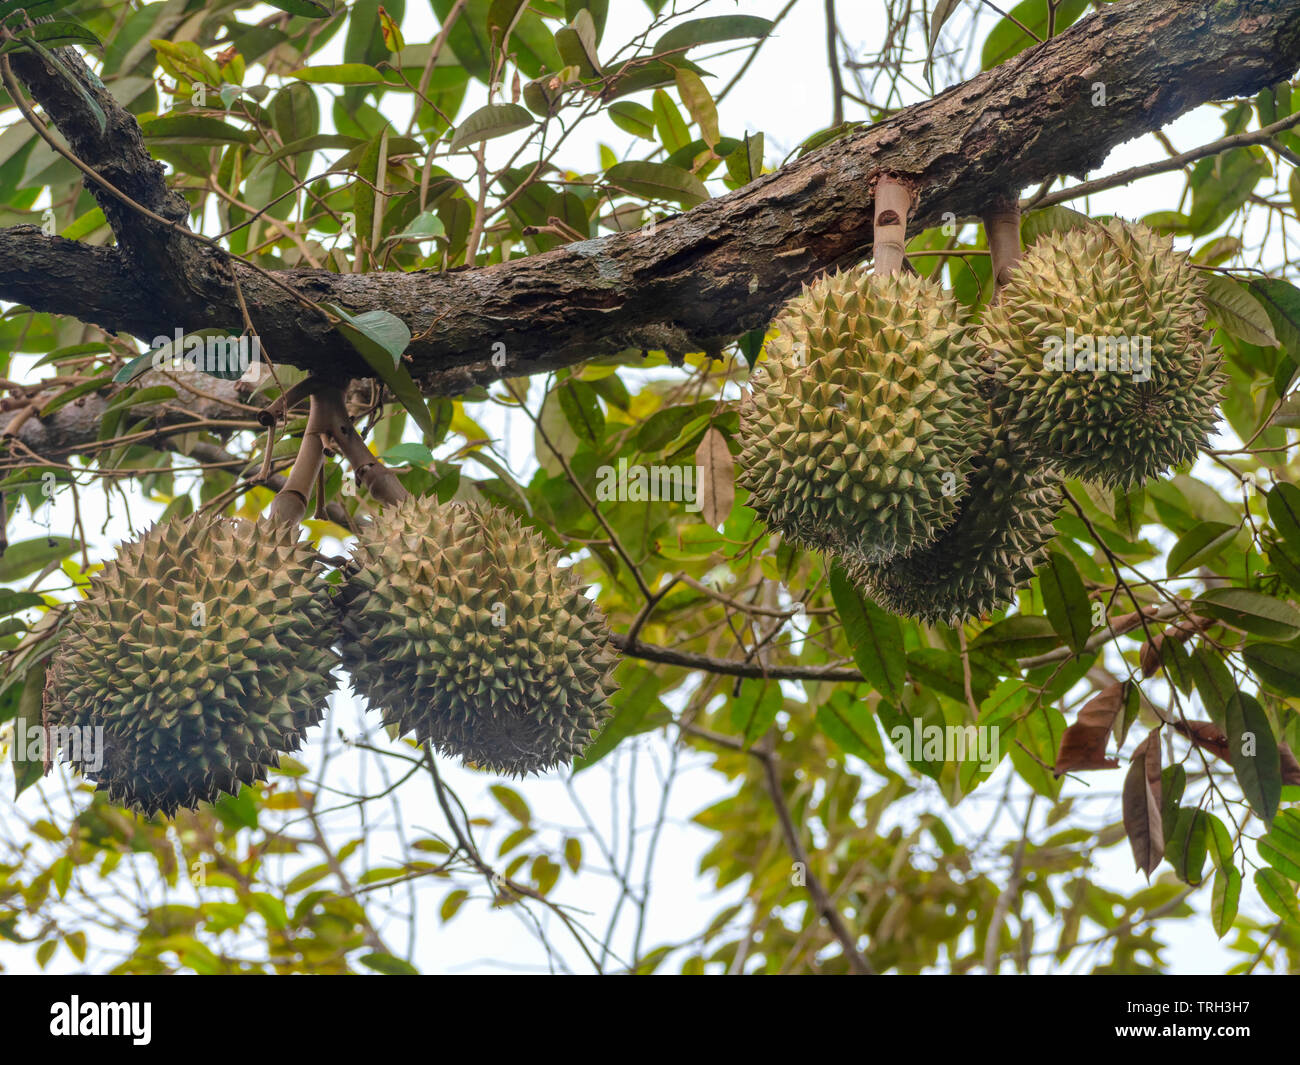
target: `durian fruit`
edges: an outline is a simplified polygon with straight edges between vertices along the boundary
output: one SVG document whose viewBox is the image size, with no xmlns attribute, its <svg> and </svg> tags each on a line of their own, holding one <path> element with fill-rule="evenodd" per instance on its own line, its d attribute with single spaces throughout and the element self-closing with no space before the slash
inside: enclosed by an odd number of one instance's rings
<svg viewBox="0 0 1300 1065">
<path fill-rule="evenodd" d="M 341 596 L 344 662 L 356 691 L 381 712 L 385 724 L 484 769 L 518 776 L 567 764 L 584 751 L 608 716 L 615 657 L 599 607 L 586 597 L 574 571 L 557 567 L 558 551 L 503 509 L 413 497 L 383 510 L 375 522 L 361 531 L 352 556 L 356 568 Z"/>
<path fill-rule="evenodd" d="M 878 276 L 856 269 L 819 278 L 788 304 L 775 322 L 780 334 L 767 344 L 766 374 L 741 404 L 740 484 L 751 492 L 751 504 L 772 530 L 804 546 L 868 560 L 882 560 L 926 544 L 955 516 L 960 494 L 952 489 L 965 483 L 978 433 L 971 428 L 986 405 L 975 390 L 976 352 L 961 307 L 936 284 L 909 274 Z"/>
<path fill-rule="evenodd" d="M 1058 478 L 1027 462 L 1023 449 L 1012 433 L 1002 430 L 990 434 L 987 444 L 976 456 L 967 491 L 953 523 L 932 543 L 882 563 L 847 563 L 848 574 L 861 589 L 887 611 L 933 623 L 957 624 L 986 614 L 1010 602 L 1017 588 L 1027 583 L 1046 556 L 1046 546 L 1055 534 L 1052 526 L 1062 501 Z"/>
<path fill-rule="evenodd" d="M 987 308 L 977 335 L 996 381 L 996 400 L 1006 417 L 1022 431 L 1033 456 L 1068 475 L 1119 488 L 1139 483 L 1194 458 L 1218 422 L 1217 404 L 1223 380 L 1201 301 L 1202 281 L 1186 256 L 1173 250 L 1172 241 L 1144 226 L 1114 220 L 1043 237 L 1026 252 L 997 301 Z"/>
<path fill-rule="evenodd" d="M 195 515 L 155 525 L 91 577 L 89 595 L 74 607 L 49 671 L 45 695 L 46 724 L 57 727 L 102 728 L 102 764 L 96 767 L 86 746 L 63 756 L 114 801 L 148 814 L 188 809 L 266 777 L 281 755 L 299 749 L 307 729 L 318 722 L 335 681 L 329 672 L 337 663 L 335 618 L 316 553 L 294 525 Z"/>
</svg>

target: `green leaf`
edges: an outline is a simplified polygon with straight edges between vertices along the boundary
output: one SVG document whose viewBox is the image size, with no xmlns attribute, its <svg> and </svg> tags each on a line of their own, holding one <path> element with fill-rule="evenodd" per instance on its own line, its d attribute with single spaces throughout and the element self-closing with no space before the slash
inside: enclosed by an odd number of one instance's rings
<svg viewBox="0 0 1300 1065">
<path fill-rule="evenodd" d="M 1228 703 L 1226 714 L 1226 731 L 1235 775 L 1250 806 L 1266 823 L 1271 822 L 1277 810 L 1282 787 L 1279 749 L 1266 713 L 1254 697 L 1238 691 Z"/>
<path fill-rule="evenodd" d="M 1300 488 L 1289 482 L 1279 482 L 1267 494 L 1267 508 L 1271 523 L 1286 544 L 1295 554 L 1300 554 Z"/>
<path fill-rule="evenodd" d="M 1270 643 L 1251 643 L 1243 650 L 1243 657 L 1247 665 L 1256 676 L 1275 690 L 1287 695 L 1300 696 L 1300 649 L 1294 645 Z"/>
<path fill-rule="evenodd" d="M 596 393 L 587 383 L 570 379 L 557 388 L 557 398 L 561 409 L 569 425 L 579 439 L 590 445 L 596 445 L 604 435 L 605 421 Z"/>
<path fill-rule="evenodd" d="M 368 64 L 360 63 L 346 63 L 340 64 L 305 67 L 289 72 L 288 76 L 304 82 L 315 84 L 360 85 L 387 84 L 386 78 L 378 69 Z"/>
<path fill-rule="evenodd" d="M 640 665 L 633 665 L 629 676 L 624 673 L 629 668 L 625 665 L 620 669 L 619 688 L 612 700 L 612 715 L 596 739 L 574 763 L 573 774 L 589 768 L 615 748 L 622 739 L 658 726 L 661 722 L 659 716 L 652 712 L 660 705 L 658 694 L 663 682 L 655 672 Z"/>
<path fill-rule="evenodd" d="M 493 796 L 508 814 L 521 825 L 528 825 L 531 821 L 531 812 L 526 802 L 518 792 L 507 786 L 498 784 L 492 786 L 490 790 Z"/>
<path fill-rule="evenodd" d="M 1211 617 L 1218 618 L 1243 631 L 1268 638 L 1288 639 L 1300 633 L 1300 611 L 1289 604 L 1251 590 L 1227 587 L 1208 590 L 1192 604 L 1195 612 Z"/>
<path fill-rule="evenodd" d="M 1205 284 L 1202 299 L 1218 323 L 1231 335 L 1256 346 L 1277 346 L 1278 340 L 1266 310 L 1244 285 L 1233 279 L 1216 273 L 1210 275 Z"/>
<path fill-rule="evenodd" d="M 1217 868 L 1221 870 L 1233 868 L 1234 850 L 1230 833 L 1221 820 L 1213 814 L 1207 812 L 1205 815 L 1209 823 L 1210 829 L 1210 841 L 1209 852 Z"/>
<path fill-rule="evenodd" d="M 62 60 L 37 40 L 54 23 L 38 25 L 24 40 L 30 50 L 41 56 L 49 68 L 79 96 L 85 106 L 94 116 L 102 134 L 106 129 L 107 121 L 103 109 L 95 98 L 89 92 L 79 77 L 73 74 Z M 0 48 L 0 54 L 15 47 L 21 47 L 21 43 L 10 42 Z M 49 40 L 52 46 L 77 42 L 61 41 L 56 38 Z"/>
<path fill-rule="evenodd" d="M 676 153 L 690 146 L 691 140 L 686 123 L 675 103 L 661 88 L 652 94 L 652 107 L 659 139 L 669 153 Z"/>
<path fill-rule="evenodd" d="M 373 310 L 355 316 L 334 304 L 322 303 L 321 307 L 342 319 L 335 328 L 346 337 L 384 384 L 388 386 L 423 432 L 432 437 L 436 435 L 436 429 L 422 395 L 400 359 L 412 336 L 404 322 L 387 311 Z"/>
<path fill-rule="evenodd" d="M 1264 308 L 1273 326 L 1277 339 L 1295 362 L 1300 362 L 1300 289 L 1286 280 L 1274 278 L 1252 279 L 1249 283 L 1250 292 Z"/>
<path fill-rule="evenodd" d="M 452 919 L 469 896 L 468 892 L 462 889 L 451 891 L 444 900 L 440 910 L 440 918 L 444 923 Z"/>
<path fill-rule="evenodd" d="M 25 735 L 30 743 L 22 750 L 16 741 L 13 745 L 11 754 L 14 765 L 15 787 L 15 799 L 44 775 L 44 758 L 28 756 L 38 753 L 30 746 L 31 735 L 39 733 L 43 726 L 43 700 L 46 677 L 47 662 L 42 660 L 31 667 L 23 679 L 23 688 L 19 698 L 15 726 L 15 734 L 19 726 L 16 722 L 22 722 Z"/>
<path fill-rule="evenodd" d="M 730 712 L 731 726 L 742 734 L 747 745 L 757 742 L 771 726 L 783 705 L 783 696 L 778 682 L 749 679 L 742 682 L 739 696 L 732 701 Z"/>
<path fill-rule="evenodd" d="M 1272 866 L 1291 880 L 1300 882 L 1300 810 L 1288 809 L 1278 814 L 1268 832 L 1256 842 L 1259 854 Z"/>
<path fill-rule="evenodd" d="M 1014 664 L 1015 660 L 1022 657 L 1029 657 L 1049 651 L 1061 644 L 1061 639 L 1051 621 L 1043 616 L 1021 614 L 1006 618 L 987 627 L 971 642 L 969 649 L 972 653 L 979 652 Z"/>
<path fill-rule="evenodd" d="M 1231 927 L 1237 915 L 1242 883 L 1241 873 L 1233 867 L 1216 871 L 1212 892 L 1211 912 L 1213 924 L 1217 936 L 1221 939 Z"/>
<path fill-rule="evenodd" d="M 489 104 L 474 112 L 458 125 L 450 145 L 450 151 L 456 151 L 469 145 L 515 132 L 533 125 L 534 119 L 531 113 L 521 105 L 510 103 L 506 104 Z"/>
<path fill-rule="evenodd" d="M 189 144 L 223 144 L 228 143 L 249 144 L 258 136 L 252 131 L 238 128 L 218 118 L 194 114 L 170 114 L 140 121 L 140 125 L 147 139 L 160 143 Z"/>
<path fill-rule="evenodd" d="M 292 14 L 308 18 L 325 18 L 332 14 L 334 9 L 331 0 L 265 0 L 269 5 Z"/>
<path fill-rule="evenodd" d="M 1022 217 L 1021 228 L 1022 243 L 1028 248 L 1044 235 L 1091 227 L 1097 224 L 1087 215 L 1059 205 L 1054 205 L 1049 207 L 1028 212 Z"/>
<path fill-rule="evenodd" d="M 264 158 L 266 162 L 271 163 L 283 158 L 324 149 L 353 149 L 364 143 L 360 138 L 338 134 L 315 134 L 285 145 Z"/>
<path fill-rule="evenodd" d="M 834 602 L 859 669 L 876 690 L 894 702 L 900 700 L 907 680 L 902 629 L 899 620 L 859 593 L 837 562 L 831 569 L 830 585 Z"/>
<path fill-rule="evenodd" d="M 1212 721 L 1222 727 L 1225 723 L 1228 704 L 1237 693 L 1237 687 L 1232 675 L 1220 655 L 1210 648 L 1199 645 L 1193 649 L 1188 666 L 1196 690 Z"/>
<path fill-rule="evenodd" d="M 988 70 L 1039 43 L 1009 18 L 1004 18 L 996 24 L 985 40 L 981 55 L 981 70 Z M 1010 10 L 1010 15 L 1030 30 L 1041 40 L 1047 40 L 1049 19 L 1047 0 L 1024 0 Z M 1055 29 L 1058 34 L 1077 20 L 1089 8 L 1089 0 L 1064 0 L 1056 8 Z"/>
<path fill-rule="evenodd" d="M 651 199 L 676 202 L 688 208 L 703 202 L 709 198 L 708 190 L 700 179 L 693 174 L 667 164 L 639 161 L 617 163 L 606 172 L 605 179 L 607 183 L 626 192 Z"/>
<path fill-rule="evenodd" d="M 577 67 L 582 78 L 599 77 L 601 70 L 597 50 L 598 39 L 594 21 L 588 10 L 578 10 L 569 25 L 556 31 L 555 44 L 561 58 L 567 66 Z"/>
<path fill-rule="evenodd" d="M 1062 553 L 1052 550 L 1047 561 L 1038 572 L 1046 614 L 1055 630 L 1077 654 L 1083 651 L 1091 631 L 1091 607 L 1085 586 L 1075 565 Z"/>
<path fill-rule="evenodd" d="M 875 717 L 863 699 L 855 697 L 840 689 L 816 711 L 815 719 L 820 729 L 845 751 L 875 765 L 883 764 L 884 752 Z"/>
<path fill-rule="evenodd" d="M 928 74 L 941 28 L 955 10 L 960 0 L 938 0 L 932 11 L 927 39 L 927 52 L 926 61 Z"/>
<path fill-rule="evenodd" d="M 700 131 L 703 139 L 710 148 L 716 148 L 720 138 L 718 113 L 713 98 L 699 76 L 693 72 L 685 69 L 677 69 L 676 78 L 679 95 Z"/>
<path fill-rule="evenodd" d="M 128 389 L 117 395 L 105 408 L 105 412 L 120 409 L 124 409 L 139 405 L 156 403 L 175 398 L 177 394 L 174 388 L 167 386 L 154 386 L 138 390 Z"/>
<path fill-rule="evenodd" d="M 365 966 L 377 972 L 388 975 L 420 975 L 418 970 L 410 963 L 389 954 L 376 952 L 361 956 L 359 960 Z"/>
<path fill-rule="evenodd" d="M 426 467 L 433 461 L 433 452 L 422 443 L 406 442 L 397 445 L 385 452 L 381 459 L 387 464 Z"/>
<path fill-rule="evenodd" d="M 642 104 L 631 101 L 619 101 L 612 104 L 609 109 L 609 114 L 615 125 L 626 132 L 643 139 L 656 141 L 655 130 L 655 117 L 653 112 Z"/>
<path fill-rule="evenodd" d="M 6 617 L 34 606 L 39 606 L 45 603 L 44 597 L 39 594 L 30 592 L 20 592 L 9 589 L 0 589 L 0 617 Z"/>
<path fill-rule="evenodd" d="M 102 42 L 92 31 L 76 22 L 65 20 L 58 20 L 45 23 L 39 23 L 31 27 L 9 27 L 16 32 L 16 38 L 0 46 L 0 55 L 21 49 L 34 43 L 38 47 L 33 49 L 49 55 L 46 49 L 68 46 L 78 46 L 88 48 L 102 48 Z"/>
<path fill-rule="evenodd" d="M 769 33 L 773 25 L 772 21 L 761 17 L 746 15 L 730 15 L 701 18 L 687 21 L 672 28 L 656 42 L 653 52 L 657 55 L 706 44 L 745 38 L 761 38 Z"/>
<path fill-rule="evenodd" d="M 1261 898 L 1273 913 L 1289 925 L 1300 926 L 1300 905 L 1297 901 L 1295 890 L 1282 874 L 1275 869 L 1265 868 L 1255 871 L 1254 882 Z"/>
<path fill-rule="evenodd" d="M 149 370 L 153 364 L 155 352 L 149 351 L 133 359 L 120 369 L 113 377 L 113 382 L 120 384 L 129 383 Z"/>
<path fill-rule="evenodd" d="M 1166 562 L 1167 577 L 1171 578 L 1209 563 L 1235 539 L 1239 526 L 1218 522 L 1202 522 L 1183 535 L 1169 552 Z"/>
<path fill-rule="evenodd" d="M 1209 826 L 1206 813 L 1198 808 L 1182 807 L 1178 810 L 1165 856 L 1170 860 L 1178 878 L 1191 885 L 1202 883 L 1204 863 L 1207 852 Z"/>
<path fill-rule="evenodd" d="M 8 545 L 0 559 L 0 583 L 7 583 L 18 580 L 45 567 L 51 563 L 58 562 L 79 550 L 82 545 L 79 540 L 61 536 L 42 536 Z"/>
</svg>

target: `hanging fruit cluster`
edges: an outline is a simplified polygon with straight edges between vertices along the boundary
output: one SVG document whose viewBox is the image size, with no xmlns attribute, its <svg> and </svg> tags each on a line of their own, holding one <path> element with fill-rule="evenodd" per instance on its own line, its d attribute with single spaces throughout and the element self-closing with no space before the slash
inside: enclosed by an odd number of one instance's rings
<svg viewBox="0 0 1300 1065">
<path fill-rule="evenodd" d="M 608 717 L 615 655 L 600 611 L 543 537 L 498 508 L 411 498 L 355 434 L 338 390 L 311 380 L 282 397 L 278 414 L 310 395 L 311 411 L 295 465 L 265 521 L 196 516 L 172 521 L 123 546 L 72 613 L 44 692 L 46 728 L 102 727 L 102 760 L 74 763 L 113 799 L 149 814 L 191 807 L 261 779 L 320 721 L 339 664 L 384 723 L 419 742 L 489 770 L 522 775 L 567 764 L 582 753 Z M 792 541 L 835 557 L 865 592 L 889 610 L 931 622 L 959 623 L 1006 605 L 1043 560 L 1067 475 L 1125 487 L 1192 459 L 1218 421 L 1219 355 L 1210 345 L 1197 273 L 1169 241 L 1140 226 L 1114 222 L 1046 237 L 1020 258 L 1017 216 L 989 231 L 999 291 L 977 323 L 937 284 L 901 271 L 910 192 L 883 180 L 877 192 L 875 272 L 842 271 L 810 283 L 780 314 L 763 376 L 741 405 L 741 481 L 767 525 Z M 359 533 L 338 585 L 298 529 L 329 444 L 338 447 L 384 510 Z M 1142 338 L 1141 366 L 1072 367 L 1052 360 L 1063 336 Z"/>
<path fill-rule="evenodd" d="M 1044 237 L 1019 259 L 1018 218 L 1013 214 L 1015 252 L 1000 264 L 1001 289 L 976 323 L 935 283 L 895 271 L 902 257 L 883 254 L 878 237 L 875 273 L 855 268 L 808 284 L 778 317 L 763 374 L 741 406 L 741 483 L 751 491 L 751 505 L 775 532 L 838 560 L 862 590 L 888 610 L 930 622 L 960 623 L 1006 605 L 1042 563 L 1059 506 L 1061 478 L 1077 477 L 1110 487 L 1135 485 L 1194 458 L 1219 420 L 1220 358 L 1204 325 L 1200 278 L 1185 256 L 1148 228 L 1116 221 Z M 1101 339 L 1100 350 L 1076 363 L 1071 348 L 1076 338 Z M 891 229 L 905 226 L 904 208 L 885 221 Z"/>
</svg>

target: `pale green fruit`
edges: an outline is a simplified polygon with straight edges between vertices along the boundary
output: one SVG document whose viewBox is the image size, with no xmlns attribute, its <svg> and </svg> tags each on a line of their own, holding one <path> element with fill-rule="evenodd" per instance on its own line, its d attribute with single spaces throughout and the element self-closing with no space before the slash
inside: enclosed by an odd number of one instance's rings
<svg viewBox="0 0 1300 1065">
<path fill-rule="evenodd" d="M 1028 582 L 1045 557 L 1046 547 L 1056 532 L 1052 526 L 1062 500 L 1058 478 L 1031 465 L 1005 431 L 992 438 L 988 446 L 977 455 L 968 488 L 955 520 L 934 542 L 888 562 L 848 565 L 849 574 L 871 598 L 888 611 L 932 623 L 941 622 L 954 625 L 983 616 L 1011 602 L 1017 589 Z"/>
<path fill-rule="evenodd" d="M 1083 478 L 1112 487 L 1132 486 L 1193 459 L 1219 421 L 1218 400 L 1224 380 L 1205 320 L 1201 278 L 1186 256 L 1173 250 L 1171 241 L 1146 227 L 1114 220 L 1043 237 L 1027 251 L 998 300 L 987 308 L 977 335 L 997 385 L 997 405 L 1023 436 L 1034 459 L 1056 466 L 1065 476 Z"/>
<path fill-rule="evenodd" d="M 775 324 L 780 334 L 767 345 L 766 372 L 741 407 L 740 484 L 751 492 L 750 503 L 772 530 L 802 545 L 866 560 L 882 560 L 926 544 L 954 517 L 978 437 L 977 425 L 986 406 L 974 389 L 974 351 L 962 308 L 937 285 L 905 273 L 880 278 L 857 268 L 818 279 L 787 305 Z"/>
<path fill-rule="evenodd" d="M 615 656 L 599 607 L 586 597 L 574 571 L 557 566 L 559 552 L 501 508 L 454 504 L 413 497 L 385 511 L 359 535 L 353 554 L 355 566 L 342 597 L 343 657 L 355 690 L 381 711 L 384 723 L 481 768 L 520 775 L 568 764 L 584 752 L 608 716 Z"/>
<path fill-rule="evenodd" d="M 103 728 L 103 765 L 96 770 L 83 755 L 72 764 L 116 802 L 149 814 L 187 809 L 265 778 L 281 754 L 298 750 L 309 727 L 318 723 L 335 681 L 330 671 L 337 663 L 335 617 L 314 547 L 301 539 L 296 525 L 196 515 L 154 526 L 91 576 L 88 597 L 74 607 L 48 673 L 45 710 L 49 726 Z"/>
</svg>

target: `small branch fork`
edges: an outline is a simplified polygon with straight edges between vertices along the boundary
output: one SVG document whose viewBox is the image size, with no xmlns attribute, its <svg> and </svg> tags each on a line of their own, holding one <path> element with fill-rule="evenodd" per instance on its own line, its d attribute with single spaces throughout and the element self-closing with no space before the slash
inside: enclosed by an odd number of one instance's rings
<svg viewBox="0 0 1300 1065">
<path fill-rule="evenodd" d="M 272 423 L 302 398 L 310 396 L 308 419 L 298 454 L 288 478 L 273 500 L 270 517 L 274 520 L 297 524 L 306 515 L 313 486 L 320 486 L 327 445 L 336 448 L 353 467 L 358 482 L 381 504 L 396 505 L 409 496 L 394 473 L 372 454 L 357 432 L 347 411 L 341 387 L 309 378 L 286 394 L 262 417 Z M 318 498 L 318 508 L 323 501 Z"/>
</svg>

